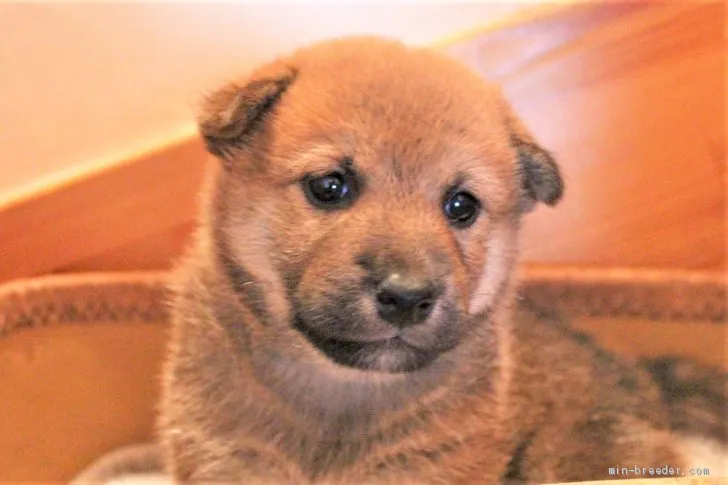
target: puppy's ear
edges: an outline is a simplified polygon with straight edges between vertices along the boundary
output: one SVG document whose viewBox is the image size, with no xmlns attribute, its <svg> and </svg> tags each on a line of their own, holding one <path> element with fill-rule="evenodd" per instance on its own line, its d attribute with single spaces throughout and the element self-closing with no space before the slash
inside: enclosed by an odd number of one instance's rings
<svg viewBox="0 0 728 485">
<path fill-rule="evenodd" d="M 297 71 L 289 67 L 272 66 L 254 74 L 244 83 L 232 83 L 210 94 L 204 101 L 198 120 L 199 131 L 205 142 L 209 152 L 223 160 L 228 167 L 236 150 L 244 147 L 286 90 L 295 79 Z"/>
<path fill-rule="evenodd" d="M 551 154 L 539 145 L 520 119 L 507 104 L 505 108 L 507 124 L 510 134 L 511 143 L 517 153 L 518 170 L 521 180 L 522 187 L 521 208 L 523 212 L 529 212 L 539 202 L 552 206 L 558 203 L 562 196 L 564 189 L 564 182 L 558 166 Z"/>
</svg>

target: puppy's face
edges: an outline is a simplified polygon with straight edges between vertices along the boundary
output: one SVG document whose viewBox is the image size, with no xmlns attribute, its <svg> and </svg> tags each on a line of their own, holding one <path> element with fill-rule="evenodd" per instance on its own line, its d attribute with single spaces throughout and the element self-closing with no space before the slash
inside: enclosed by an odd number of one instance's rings
<svg viewBox="0 0 728 485">
<path fill-rule="evenodd" d="M 262 69 L 240 86 L 228 86 L 211 97 L 200 127 L 211 151 L 223 160 L 214 212 L 215 240 L 223 268 L 241 300 L 258 318 L 253 332 L 259 343 L 282 353 L 362 370 L 392 373 L 415 372 L 472 338 L 488 339 L 488 314 L 506 288 L 515 250 L 518 217 L 536 201 L 556 202 L 562 190 L 557 169 L 547 154 L 531 141 L 498 94 L 470 71 L 437 54 L 375 39 L 352 39 L 317 45 Z"/>
</svg>

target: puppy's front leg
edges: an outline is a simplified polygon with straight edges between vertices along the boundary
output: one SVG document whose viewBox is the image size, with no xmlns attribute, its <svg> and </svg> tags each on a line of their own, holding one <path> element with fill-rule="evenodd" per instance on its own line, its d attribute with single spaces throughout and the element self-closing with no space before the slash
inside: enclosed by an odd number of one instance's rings
<svg viewBox="0 0 728 485">
<path fill-rule="evenodd" d="M 307 485 L 307 481 L 301 477 L 295 478 L 276 469 L 270 469 L 263 473 L 256 471 L 245 464 L 228 461 L 214 463 L 210 463 L 203 469 L 198 469 L 191 475 L 173 471 L 173 482 L 177 485 L 207 485 L 211 484 L 228 485 L 254 484 L 265 485 Z"/>
<path fill-rule="evenodd" d="M 271 456 L 263 451 L 249 447 L 232 449 L 228 446 L 209 446 L 215 440 L 211 440 L 203 446 L 194 447 L 189 444 L 184 448 L 176 447 L 172 449 L 184 451 L 168 458 L 168 473 L 176 484 L 197 484 L 201 485 L 218 484 L 307 485 L 309 481 L 296 469 L 290 464 L 282 463 L 278 457 Z"/>
</svg>

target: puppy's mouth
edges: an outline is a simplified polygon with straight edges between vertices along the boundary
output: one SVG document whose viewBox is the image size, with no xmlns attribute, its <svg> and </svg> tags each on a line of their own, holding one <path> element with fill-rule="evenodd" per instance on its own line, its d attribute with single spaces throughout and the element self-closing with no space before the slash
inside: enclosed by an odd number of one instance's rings
<svg viewBox="0 0 728 485">
<path fill-rule="evenodd" d="M 429 350 L 420 348 L 407 342 L 407 338 L 400 334 L 374 341 L 361 341 L 350 339 L 344 339 L 322 335 L 307 325 L 301 317 L 297 316 L 294 322 L 294 327 L 306 337 L 308 341 L 331 360 L 341 365 L 362 370 L 395 373 L 402 373 L 411 372 L 424 368 L 438 356 L 439 352 L 435 349 Z"/>
</svg>

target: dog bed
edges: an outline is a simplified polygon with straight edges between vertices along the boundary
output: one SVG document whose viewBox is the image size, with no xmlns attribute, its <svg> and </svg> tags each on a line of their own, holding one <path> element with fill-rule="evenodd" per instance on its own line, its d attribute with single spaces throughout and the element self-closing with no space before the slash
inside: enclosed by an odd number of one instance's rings
<svg viewBox="0 0 728 485">
<path fill-rule="evenodd" d="M 127 445 L 152 440 L 158 381 L 168 325 L 164 272 L 137 272 L 133 273 L 54 275 L 0 284 L 0 482 L 66 483 L 98 458 Z M 724 274 L 693 272 L 526 266 L 522 268 L 520 297 L 535 305 L 572 317 L 574 326 L 594 336 L 606 347 L 627 357 L 680 355 L 714 367 L 728 369 L 725 353 L 728 285 Z"/>
</svg>

